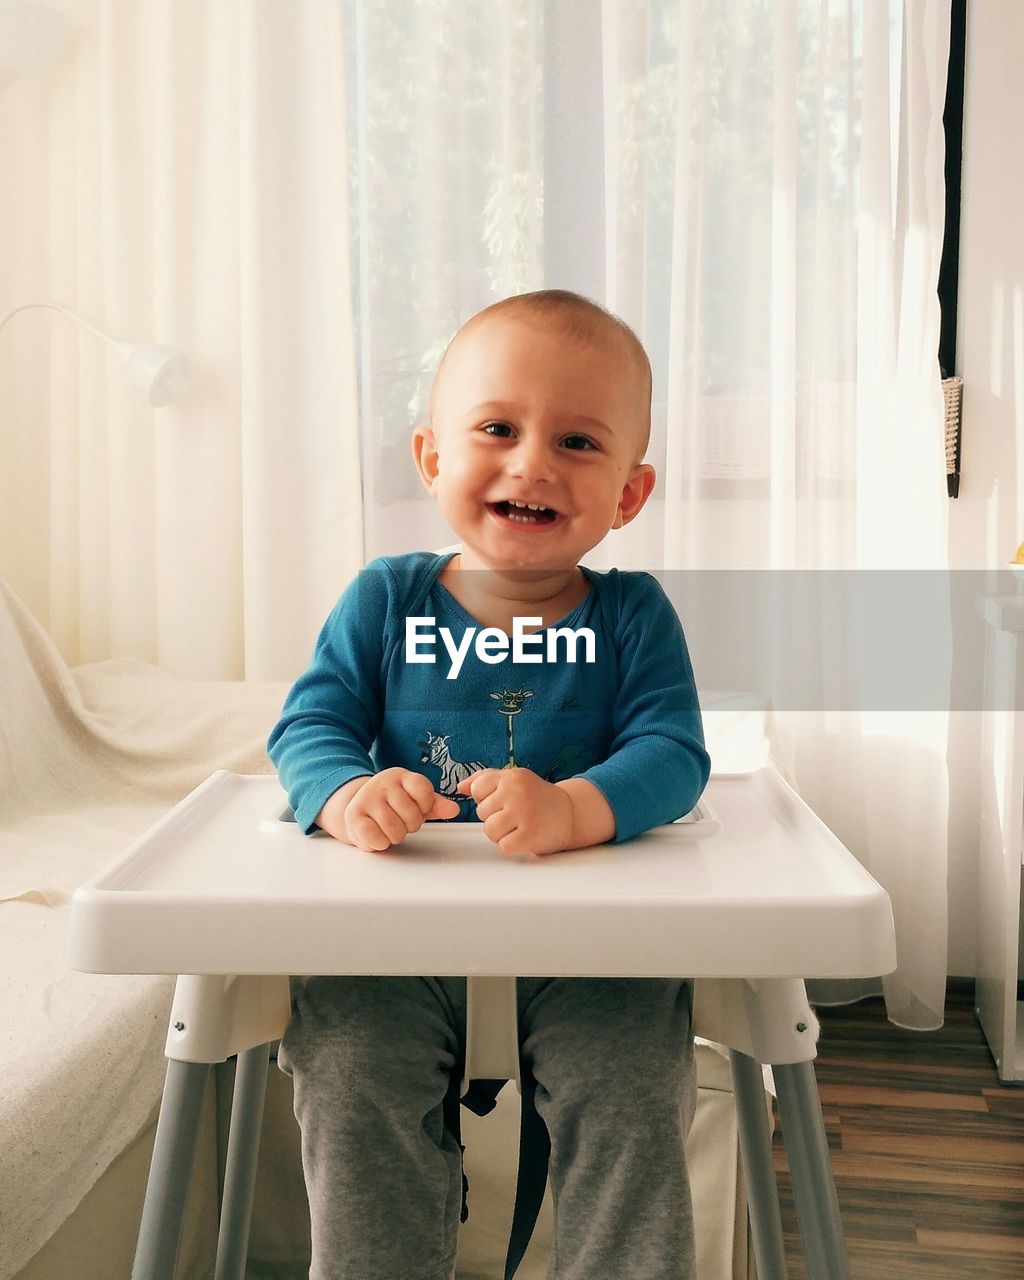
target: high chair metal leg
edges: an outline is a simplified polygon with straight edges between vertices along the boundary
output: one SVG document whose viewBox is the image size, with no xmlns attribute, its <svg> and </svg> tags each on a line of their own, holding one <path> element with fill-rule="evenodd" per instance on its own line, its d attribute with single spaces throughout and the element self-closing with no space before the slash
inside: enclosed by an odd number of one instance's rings
<svg viewBox="0 0 1024 1280">
<path fill-rule="evenodd" d="M 745 1054 L 730 1049 L 730 1061 L 748 1208 L 758 1280 L 788 1280 L 781 1218 L 772 1153 L 772 1141 L 765 1099 L 764 1080 L 760 1064 Z"/>
<path fill-rule="evenodd" d="M 239 1054 L 236 1063 L 224 1188 L 218 1238 L 215 1280 L 244 1280 L 245 1269 L 260 1142 L 270 1047 L 267 1043 Z"/>
<path fill-rule="evenodd" d="M 812 1061 L 773 1066 L 784 1138 L 809 1280 L 849 1280 L 849 1264 Z"/>
<path fill-rule="evenodd" d="M 180 1242 L 186 1199 L 199 1132 L 209 1064 L 169 1060 L 131 1280 L 173 1280 Z"/>
<path fill-rule="evenodd" d="M 290 1015 L 289 983 L 287 976 L 179 975 L 175 988 L 165 1051 L 169 1061 L 131 1280 L 173 1280 L 188 1190 L 201 1121 L 205 1086 L 211 1065 L 238 1054 L 230 1140 L 218 1253 L 225 1251 L 223 1265 L 218 1258 L 216 1280 L 232 1280 L 243 1275 L 270 1042 L 282 1035 Z"/>
<path fill-rule="evenodd" d="M 804 981 L 796 979 L 713 979 L 699 981 L 695 988 L 695 1028 L 705 1036 L 731 1046 L 738 1108 L 748 1069 L 741 1064 L 738 1076 L 735 1071 L 736 1055 L 745 1054 L 755 1063 L 770 1063 L 777 1090 L 785 1145 L 789 1161 L 809 1280 L 849 1280 L 849 1266 L 813 1067 L 819 1026 L 807 1000 Z M 752 1226 L 757 1212 L 762 1229 L 755 1228 L 755 1242 L 760 1235 L 778 1266 L 779 1247 L 765 1202 L 768 1191 L 767 1175 L 756 1173 L 750 1189 Z M 752 1124 L 747 1126 L 748 1141 L 753 1136 L 755 1152 L 759 1142 Z M 754 1165 L 763 1166 L 766 1158 L 758 1154 Z"/>
</svg>

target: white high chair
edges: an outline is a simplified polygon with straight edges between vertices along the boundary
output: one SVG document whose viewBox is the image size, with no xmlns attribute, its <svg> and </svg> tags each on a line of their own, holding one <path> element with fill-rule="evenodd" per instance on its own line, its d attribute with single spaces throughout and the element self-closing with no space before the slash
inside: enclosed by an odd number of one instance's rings
<svg viewBox="0 0 1024 1280">
<path fill-rule="evenodd" d="M 289 973 L 468 974 L 466 1079 L 520 1079 L 514 976 L 694 976 L 696 1031 L 729 1047 L 759 1280 L 783 1280 L 786 1268 L 759 1062 L 772 1064 L 810 1278 L 843 1280 L 849 1273 L 813 1071 L 817 1030 L 801 977 L 873 976 L 894 968 L 895 946 L 889 898 L 771 768 L 745 776 L 712 777 L 706 796 L 721 826 L 711 835 L 671 823 L 631 842 L 527 862 L 498 857 L 474 824 L 429 824 L 409 839 L 401 857 L 370 858 L 334 841 L 307 837 L 276 818 L 286 798 L 276 779 L 216 773 L 130 847 L 114 865 L 75 891 L 69 927 L 70 966 L 90 972 L 180 973 L 165 1051 L 169 1062 L 132 1280 L 172 1280 L 208 1065 L 238 1054 L 215 1280 L 243 1280 L 270 1042 L 280 1037 L 290 1017 Z"/>
</svg>

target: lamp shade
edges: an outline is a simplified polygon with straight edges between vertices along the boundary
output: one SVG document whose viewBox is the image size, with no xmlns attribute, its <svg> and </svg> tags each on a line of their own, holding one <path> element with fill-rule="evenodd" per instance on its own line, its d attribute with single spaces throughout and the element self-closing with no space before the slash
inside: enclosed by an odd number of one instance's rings
<svg viewBox="0 0 1024 1280">
<path fill-rule="evenodd" d="M 135 345 L 118 341 L 117 346 L 131 380 L 147 399 L 151 407 L 160 407 L 183 396 L 187 389 L 187 364 L 182 354 L 165 345 L 152 343 Z"/>
</svg>

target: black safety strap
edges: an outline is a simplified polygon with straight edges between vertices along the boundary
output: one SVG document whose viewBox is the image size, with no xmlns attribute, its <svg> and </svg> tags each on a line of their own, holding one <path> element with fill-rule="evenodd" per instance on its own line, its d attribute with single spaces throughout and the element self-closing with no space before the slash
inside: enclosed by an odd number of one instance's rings
<svg viewBox="0 0 1024 1280">
<path fill-rule="evenodd" d="M 525 1065 L 521 1063 L 521 1120 L 516 1195 L 503 1280 L 512 1280 L 528 1248 L 543 1201 L 547 1181 L 550 1146 L 548 1131 L 537 1111 L 535 1103 L 536 1082 Z M 457 1066 L 451 1075 L 443 1106 L 445 1124 L 464 1154 L 465 1148 L 461 1142 L 460 1098 L 461 1066 Z M 479 1115 L 485 1115 L 495 1107 L 498 1092 L 506 1082 L 498 1080 L 474 1080 L 462 1102 Z M 463 1171 L 461 1223 L 468 1220 L 468 1181 Z"/>
<path fill-rule="evenodd" d="M 443 1103 L 443 1114 L 445 1126 L 452 1135 L 459 1146 L 460 1151 L 464 1156 L 465 1148 L 461 1142 L 460 1098 L 459 1094 L 462 1071 L 462 1065 L 457 1063 L 450 1076 L 448 1088 Z M 460 1222 L 465 1223 L 468 1218 L 468 1192 L 469 1186 L 463 1166 L 462 1181 L 462 1202 L 460 1214 Z"/>
<path fill-rule="evenodd" d="M 520 1067 L 521 1085 L 521 1118 L 519 1156 L 516 1196 L 503 1280 L 512 1280 L 528 1248 L 543 1201 L 547 1181 L 550 1144 L 548 1131 L 536 1108 L 535 1101 L 536 1080 L 521 1061 Z"/>
</svg>

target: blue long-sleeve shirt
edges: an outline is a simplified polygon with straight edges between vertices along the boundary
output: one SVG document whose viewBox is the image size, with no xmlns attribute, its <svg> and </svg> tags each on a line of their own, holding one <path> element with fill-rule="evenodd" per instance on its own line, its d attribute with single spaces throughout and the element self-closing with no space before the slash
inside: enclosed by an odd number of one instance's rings
<svg viewBox="0 0 1024 1280">
<path fill-rule="evenodd" d="M 419 653 L 436 653 L 435 664 L 407 661 L 407 617 L 433 617 L 458 645 L 469 627 L 481 628 L 437 578 L 450 556 L 421 552 L 374 560 L 351 583 L 320 632 L 311 665 L 292 687 L 267 747 L 302 829 L 309 834 L 327 797 L 350 780 L 397 765 L 426 775 L 439 793 L 460 802 L 459 821 L 475 820 L 475 804 L 455 791 L 459 781 L 478 769 L 518 764 L 552 782 L 583 776 L 601 791 L 614 813 L 617 843 L 687 813 L 702 793 L 710 770 L 692 670 L 678 616 L 657 581 L 646 573 L 583 570 L 592 588 L 581 604 L 550 628 L 591 628 L 594 662 L 585 662 L 581 643 L 575 664 L 566 660 L 567 646 L 561 642 L 556 661 L 485 662 L 470 644 L 456 679 L 448 679 L 449 655 L 439 633 L 433 650 L 421 643 Z M 545 647 L 536 639 L 528 652 L 545 657 Z"/>
</svg>

